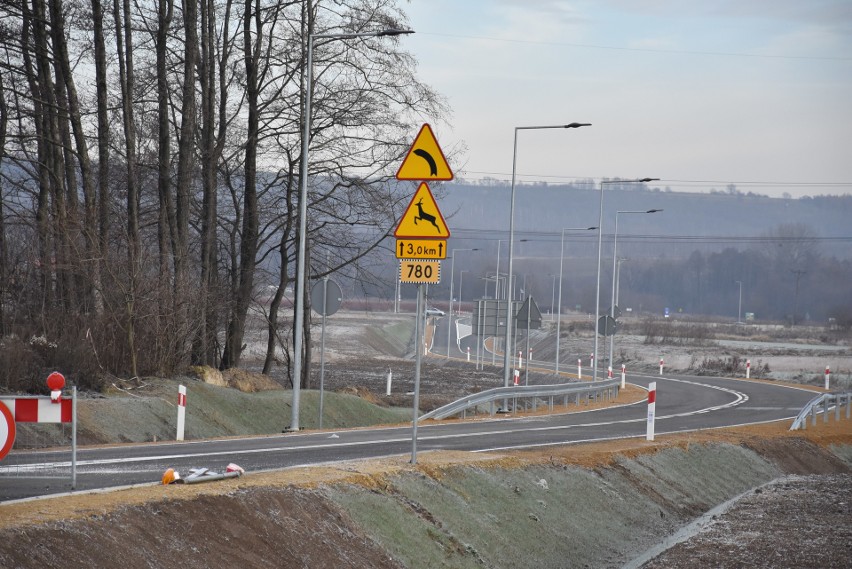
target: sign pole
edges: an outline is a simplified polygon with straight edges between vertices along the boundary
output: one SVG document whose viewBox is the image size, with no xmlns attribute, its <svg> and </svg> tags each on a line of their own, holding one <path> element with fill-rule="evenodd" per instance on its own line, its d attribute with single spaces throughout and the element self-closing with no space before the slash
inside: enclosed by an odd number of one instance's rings
<svg viewBox="0 0 852 569">
<path fill-rule="evenodd" d="M 77 388 L 75 384 L 72 388 L 72 440 L 71 479 L 71 489 L 76 490 L 76 476 L 77 454 Z"/>
<path fill-rule="evenodd" d="M 422 327 L 423 313 L 423 284 L 418 284 L 417 300 L 416 307 L 415 342 L 416 350 L 413 409 L 412 434 L 412 443 L 411 464 L 417 464 L 417 431 L 419 412 L 419 390 L 420 386 L 421 354 L 420 346 L 423 340 L 423 331 Z"/>
</svg>

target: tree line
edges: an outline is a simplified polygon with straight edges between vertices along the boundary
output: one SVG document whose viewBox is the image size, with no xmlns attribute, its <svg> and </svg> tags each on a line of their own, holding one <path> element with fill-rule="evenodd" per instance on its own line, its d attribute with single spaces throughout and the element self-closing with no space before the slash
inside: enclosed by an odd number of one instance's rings
<svg viewBox="0 0 852 569">
<path fill-rule="evenodd" d="M 308 35 L 360 33 L 405 26 L 407 18 L 394 1 L 378 0 L 182 0 L 112 0 L 3 0 L 0 4 L 0 335 L 0 367 L 6 371 L 5 387 L 40 376 L 46 368 L 61 367 L 83 385 L 96 386 L 102 377 L 171 374 L 191 364 L 225 368 L 239 366 L 254 313 L 267 333 L 264 373 L 279 361 L 289 362 L 291 331 L 284 292 L 290 287 L 307 296 L 307 288 L 294 283 L 300 173 Z M 310 279 L 346 266 L 370 279 L 370 268 L 358 263 L 385 238 L 406 198 L 387 176 L 405 151 L 418 118 L 441 118 L 447 110 L 442 98 L 416 77 L 416 63 L 395 37 L 321 40 L 314 44 L 308 196 L 308 254 Z M 303 379 L 309 375 L 310 342 L 307 337 Z"/>
</svg>

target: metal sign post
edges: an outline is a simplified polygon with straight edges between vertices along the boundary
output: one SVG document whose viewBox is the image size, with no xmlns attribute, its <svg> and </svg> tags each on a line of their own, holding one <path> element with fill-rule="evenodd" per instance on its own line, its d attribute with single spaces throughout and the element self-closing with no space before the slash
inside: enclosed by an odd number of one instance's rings
<svg viewBox="0 0 852 569">
<path fill-rule="evenodd" d="M 340 307 L 342 302 L 342 291 L 339 285 L 334 281 L 325 276 L 321 283 L 315 284 L 311 291 L 311 298 L 312 308 L 322 316 L 321 325 L 321 340 L 320 363 L 321 370 L 320 377 L 320 392 L 318 428 L 322 429 L 323 425 L 324 393 L 324 378 L 325 362 L 324 358 L 325 338 L 326 316 L 336 313 Z"/>
<path fill-rule="evenodd" d="M 412 443 L 411 464 L 416 464 L 417 446 L 417 430 L 419 414 L 419 389 L 420 385 L 421 351 L 420 347 L 422 343 L 424 330 L 422 325 L 423 317 L 423 284 L 418 284 L 418 288 L 416 308 L 415 340 L 416 352 L 414 386 L 413 413 L 412 432 Z"/>
</svg>

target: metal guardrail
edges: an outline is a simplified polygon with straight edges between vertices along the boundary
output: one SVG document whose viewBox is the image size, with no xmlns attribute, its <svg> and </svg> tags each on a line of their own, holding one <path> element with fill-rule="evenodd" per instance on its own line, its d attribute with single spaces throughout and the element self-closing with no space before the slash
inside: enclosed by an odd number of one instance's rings
<svg viewBox="0 0 852 569">
<path fill-rule="evenodd" d="M 836 421 L 840 420 L 840 413 L 841 407 L 845 405 L 846 409 L 846 419 L 849 419 L 852 414 L 852 392 L 846 392 L 821 394 L 815 397 L 804 406 L 791 425 L 790 430 L 806 429 L 808 415 L 812 418 L 812 425 L 816 426 L 817 416 L 820 411 L 823 412 L 824 422 L 828 422 L 828 418 L 829 410 L 833 407 Z"/>
<path fill-rule="evenodd" d="M 459 414 L 464 414 L 468 409 L 477 407 L 482 405 L 491 404 L 491 414 L 494 414 L 494 402 L 500 400 L 531 399 L 535 410 L 539 399 L 546 398 L 549 402 L 549 408 L 553 410 L 554 398 L 562 396 L 566 405 L 569 396 L 573 395 L 578 405 L 581 397 L 585 397 L 587 401 L 611 399 L 617 397 L 620 386 L 620 381 L 615 380 L 606 382 L 588 383 L 575 383 L 548 385 L 513 386 L 495 388 L 470 395 L 465 397 L 420 416 L 418 420 L 433 419 L 442 419 Z"/>
</svg>

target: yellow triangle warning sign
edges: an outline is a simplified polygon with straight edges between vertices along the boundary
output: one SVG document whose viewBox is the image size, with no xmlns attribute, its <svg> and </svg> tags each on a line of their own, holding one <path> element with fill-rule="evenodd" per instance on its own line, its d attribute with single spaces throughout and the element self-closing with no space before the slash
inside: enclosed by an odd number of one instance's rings
<svg viewBox="0 0 852 569">
<path fill-rule="evenodd" d="M 424 180 L 447 181 L 452 180 L 454 176 L 438 143 L 428 123 L 425 123 L 422 127 L 398 171 L 396 176 L 397 180 Z"/>
<path fill-rule="evenodd" d="M 427 184 L 423 182 L 419 187 L 402 217 L 394 233 L 396 238 L 440 238 L 445 239 L 450 237 L 450 232 Z"/>
</svg>

